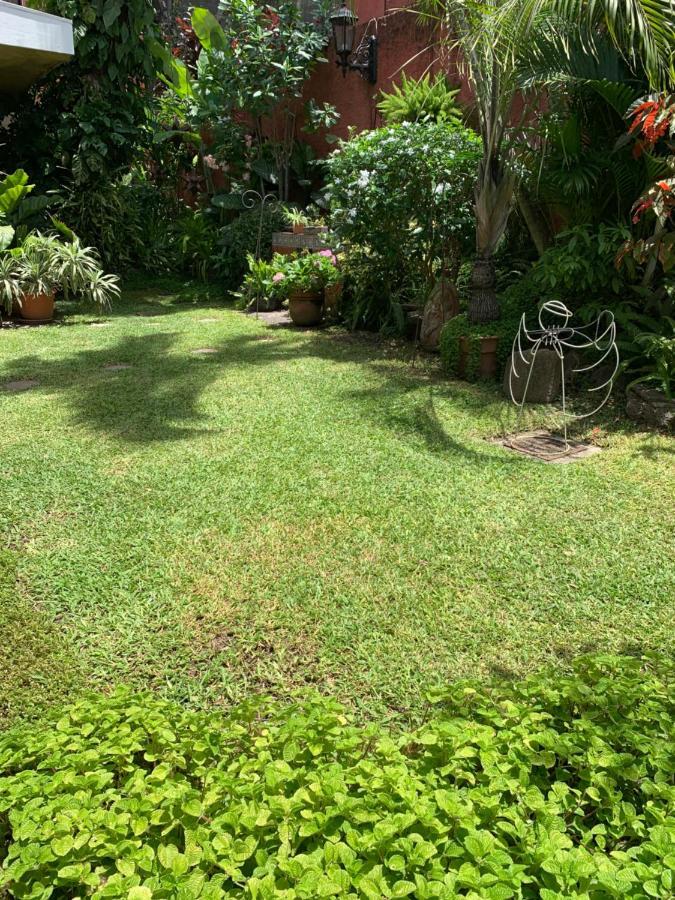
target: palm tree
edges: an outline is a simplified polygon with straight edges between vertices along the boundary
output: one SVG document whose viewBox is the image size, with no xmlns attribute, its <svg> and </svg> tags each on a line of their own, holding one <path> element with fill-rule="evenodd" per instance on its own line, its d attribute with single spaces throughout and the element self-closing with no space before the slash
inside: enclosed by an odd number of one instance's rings
<svg viewBox="0 0 675 900">
<path fill-rule="evenodd" d="M 518 179 L 508 139 L 509 130 L 513 130 L 514 109 L 522 101 L 524 84 L 534 88 L 546 82 L 545 71 L 540 81 L 532 79 L 532 58 L 537 49 L 552 44 L 552 35 L 559 34 L 558 51 L 565 51 L 570 28 L 586 35 L 586 53 L 594 54 L 594 36 L 601 33 L 609 36 L 632 67 L 642 69 L 653 86 L 660 87 L 673 78 L 673 0 L 420 0 L 422 14 L 440 20 L 446 45 L 457 52 L 459 66 L 474 96 L 476 123 L 484 145 L 475 192 L 476 254 L 472 275 L 468 318 L 475 323 L 486 323 L 499 317 L 499 306 L 495 289 L 494 253 L 504 233 L 514 201 Z M 523 78 L 526 69 L 530 78 Z"/>
</svg>

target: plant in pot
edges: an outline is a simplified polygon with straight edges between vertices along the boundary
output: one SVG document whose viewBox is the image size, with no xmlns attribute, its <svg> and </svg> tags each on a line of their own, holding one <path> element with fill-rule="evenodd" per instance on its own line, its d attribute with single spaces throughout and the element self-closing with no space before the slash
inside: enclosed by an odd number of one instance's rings
<svg viewBox="0 0 675 900">
<path fill-rule="evenodd" d="M 317 324 L 321 321 L 323 314 L 324 289 L 335 280 L 337 271 L 333 254 L 307 252 L 297 257 L 286 265 L 284 285 L 289 302 L 289 313 L 294 324 L 304 326 Z"/>
<path fill-rule="evenodd" d="M 8 315 L 12 314 L 26 321 L 36 322 L 49 321 L 53 318 L 56 293 L 61 291 L 66 299 L 78 297 L 105 307 L 115 297 L 119 295 L 118 276 L 102 273 L 94 250 L 80 245 L 76 239 L 67 243 L 62 242 L 57 236 L 35 233 L 28 236 L 20 247 L 0 253 L 0 304 Z"/>
<path fill-rule="evenodd" d="M 288 260 L 281 254 L 276 254 L 271 261 L 257 259 L 253 254 L 247 254 L 249 270 L 243 281 L 240 291 L 235 294 L 239 299 L 241 306 L 249 310 L 262 311 L 273 311 L 280 308 L 285 298 L 285 268 Z"/>
<path fill-rule="evenodd" d="M 306 214 L 299 210 L 295 209 L 288 209 L 286 213 L 287 220 L 294 234 L 303 234 L 307 225 L 309 225 L 309 220 Z"/>
</svg>

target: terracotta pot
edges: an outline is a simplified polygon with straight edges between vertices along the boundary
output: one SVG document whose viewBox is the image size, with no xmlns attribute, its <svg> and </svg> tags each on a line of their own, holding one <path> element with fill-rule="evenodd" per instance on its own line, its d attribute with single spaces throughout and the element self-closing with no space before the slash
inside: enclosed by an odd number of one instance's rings
<svg viewBox="0 0 675 900">
<path fill-rule="evenodd" d="M 321 323 L 323 313 L 322 298 L 320 293 L 312 291 L 297 291 L 290 294 L 289 299 L 289 311 L 292 322 L 299 326 L 309 326 Z"/>
<path fill-rule="evenodd" d="M 13 313 L 14 317 L 28 321 L 38 322 L 41 321 L 50 321 L 53 319 L 55 302 L 55 292 L 48 294 L 25 294 L 22 298 L 21 304 L 14 303 L 13 308 Z"/>
<path fill-rule="evenodd" d="M 494 380 L 497 372 L 497 360 L 496 353 L 498 341 L 498 336 L 485 336 L 480 338 L 480 355 L 477 375 L 479 379 L 488 380 Z M 465 378 L 467 374 L 467 367 L 470 349 L 470 342 L 468 336 L 459 336 L 459 345 L 458 374 L 460 378 Z"/>
<path fill-rule="evenodd" d="M 296 223 L 292 225 L 292 234 L 305 234 L 305 225 L 301 223 Z"/>
<path fill-rule="evenodd" d="M 499 336 L 487 336 L 481 338 L 479 372 L 480 379 L 485 379 L 494 380 L 497 372 L 497 357 L 496 355 Z"/>
</svg>

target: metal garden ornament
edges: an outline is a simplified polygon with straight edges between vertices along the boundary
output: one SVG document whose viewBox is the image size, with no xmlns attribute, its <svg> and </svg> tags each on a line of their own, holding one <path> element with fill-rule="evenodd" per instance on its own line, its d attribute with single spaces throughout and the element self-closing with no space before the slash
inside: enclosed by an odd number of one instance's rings
<svg viewBox="0 0 675 900">
<path fill-rule="evenodd" d="M 597 413 L 605 404 L 609 398 L 619 366 L 619 355 L 616 343 L 616 324 L 613 314 L 608 310 L 604 310 L 590 323 L 583 325 L 571 325 L 572 313 L 560 300 L 543 303 L 538 315 L 538 328 L 531 329 L 527 327 L 525 313 L 521 319 L 519 329 L 514 339 L 509 376 L 509 389 L 512 402 L 519 406 L 516 430 L 519 426 L 538 352 L 543 349 L 554 351 L 560 360 L 561 373 L 563 438 L 565 449 L 569 449 L 567 429 L 569 421 L 587 418 Z M 597 370 L 604 363 L 611 367 L 611 374 L 599 384 L 584 389 L 590 394 L 595 394 L 599 400 L 590 411 L 575 414 L 568 409 L 567 378 L 569 374 L 579 375 Z M 516 400 L 514 393 L 514 379 L 526 378 L 521 400 Z M 519 358 L 523 367 L 520 374 L 516 369 L 516 362 Z M 579 361 L 578 353 L 584 354 L 580 364 L 573 364 Z M 571 373 L 567 369 L 570 363 L 573 359 Z"/>
<path fill-rule="evenodd" d="M 260 209 L 256 243 L 255 258 L 256 262 L 260 260 L 261 255 L 262 237 L 262 233 L 264 222 L 264 215 L 265 207 L 270 204 L 278 201 L 278 197 L 274 192 L 262 193 L 253 189 L 248 189 L 241 194 L 241 199 L 243 207 L 248 210 L 253 210 L 259 203 Z M 256 318 L 258 318 L 259 310 L 259 296 L 256 294 Z"/>
</svg>

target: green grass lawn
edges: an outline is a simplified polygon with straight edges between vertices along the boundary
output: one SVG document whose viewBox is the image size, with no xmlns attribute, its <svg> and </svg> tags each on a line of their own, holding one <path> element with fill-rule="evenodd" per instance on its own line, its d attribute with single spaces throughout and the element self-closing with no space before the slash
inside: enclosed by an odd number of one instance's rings
<svg viewBox="0 0 675 900">
<path fill-rule="evenodd" d="M 74 691 L 128 681 L 192 704 L 227 703 L 258 690 L 283 696 L 310 685 L 378 716 L 419 715 L 425 686 L 464 676 L 517 675 L 596 649 L 674 651 L 675 571 L 673 536 L 674 457 L 671 439 L 634 432 L 610 413 L 601 424 L 602 454 L 572 465 L 551 466 L 521 458 L 485 440 L 513 422 L 513 412 L 498 392 L 445 380 L 435 360 L 410 363 L 409 351 L 390 342 L 326 331 L 275 330 L 214 300 L 153 289 L 129 293 L 110 317 L 79 313 L 48 327 L 0 330 L 0 386 L 14 379 L 36 379 L 39 386 L 18 394 L 0 390 L 0 626 L 4 644 L 0 667 L 0 718 L 30 717 Z"/>
</svg>

